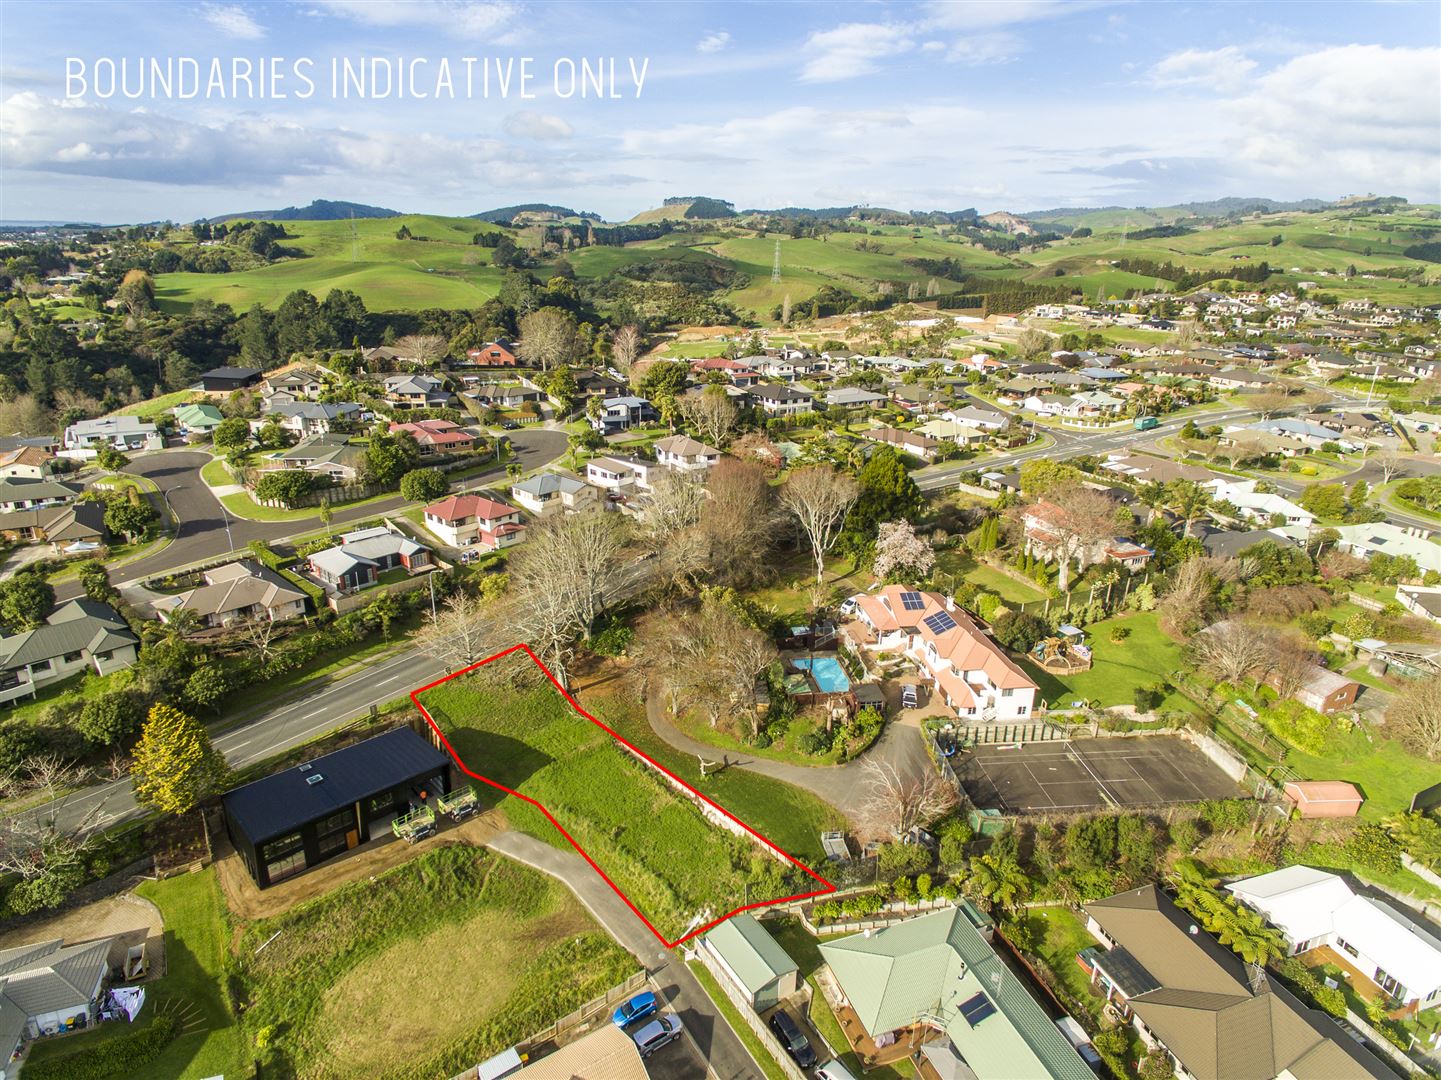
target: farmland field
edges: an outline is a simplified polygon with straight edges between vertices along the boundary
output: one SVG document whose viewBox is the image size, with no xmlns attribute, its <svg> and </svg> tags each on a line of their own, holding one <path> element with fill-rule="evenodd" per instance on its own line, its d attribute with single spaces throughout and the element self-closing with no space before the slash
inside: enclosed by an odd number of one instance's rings
<svg viewBox="0 0 1441 1080">
<path fill-rule="evenodd" d="M 772 899 L 821 887 L 815 880 L 785 866 L 758 846 L 707 821 L 693 800 L 672 789 L 657 769 L 633 756 L 606 730 L 575 711 L 549 683 L 522 689 L 499 684 L 497 674 L 485 670 L 431 688 L 416 696 L 448 738 L 460 760 L 477 773 L 541 803 L 668 942 L 677 939 L 693 927 L 722 916 L 746 903 Z M 562 848 L 569 844 L 537 807 L 521 798 L 482 788 L 483 796 L 500 806 L 512 826 Z M 522 674 L 531 662 L 523 652 L 494 661 Z"/>
<path fill-rule="evenodd" d="M 248 925 L 238 941 L 239 972 L 249 998 L 244 1025 L 253 1042 L 270 1047 L 264 1075 L 293 1076 L 309 1080 L 362 1076 L 399 1080 L 447 1076 L 503 1050 L 522 1035 L 540 1029 L 633 973 L 635 961 L 600 929 L 565 887 L 541 874 L 482 850 L 456 845 L 439 848 L 374 880 L 357 882 L 279 916 Z"/>
</svg>

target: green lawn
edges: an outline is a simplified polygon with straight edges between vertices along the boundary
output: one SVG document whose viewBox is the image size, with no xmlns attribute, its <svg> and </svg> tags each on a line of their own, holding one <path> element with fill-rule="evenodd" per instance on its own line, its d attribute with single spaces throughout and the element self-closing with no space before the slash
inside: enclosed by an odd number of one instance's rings
<svg viewBox="0 0 1441 1080">
<path fill-rule="evenodd" d="M 291 510 L 260 505 L 246 492 L 221 496 L 220 501 L 233 516 L 252 520 L 285 522 L 310 521 L 319 522 L 319 507 L 309 507 Z M 373 504 L 396 498 L 397 492 L 383 492 L 374 496 L 359 500 L 332 504 L 332 509 L 337 512 Z"/>
<path fill-rule="evenodd" d="M 250 1062 L 245 1043 L 222 989 L 228 924 L 213 867 L 199 873 L 140 885 L 136 894 L 155 903 L 163 915 L 167 974 L 147 987 L 147 1003 L 133 1026 L 113 1022 L 89 1033 L 35 1046 L 31 1053 L 32 1060 L 62 1056 L 146 1026 L 163 1011 L 181 1020 L 180 1035 L 136 1076 L 151 1080 L 191 1080 L 222 1075 L 247 1076 Z"/>
<path fill-rule="evenodd" d="M 193 402 L 209 400 L 204 394 L 189 390 L 181 390 L 122 407 L 109 415 L 123 415 L 136 416 L 146 420 L 151 420 L 170 411 L 176 406 Z"/>
<path fill-rule="evenodd" d="M 212 487 L 228 486 L 236 483 L 225 462 L 222 458 L 216 457 L 202 467 L 200 471 L 203 481 Z"/>
<path fill-rule="evenodd" d="M 1121 616 L 1085 627 L 1086 639 L 1093 651 L 1093 664 L 1090 670 L 1062 678 L 1044 671 L 1026 659 L 1021 664 L 1039 686 L 1041 698 L 1053 706 L 1069 706 L 1073 700 L 1098 700 L 1102 707 L 1132 703 L 1135 689 L 1160 683 L 1183 667 L 1181 646 L 1160 630 L 1154 613 L 1140 613 Z M 1173 691 L 1158 707 L 1163 710 L 1185 708 L 1188 700 Z M 1116 625 L 1130 629 L 1129 635 L 1119 643 L 1110 642 L 1110 632 Z"/>
<path fill-rule="evenodd" d="M 540 1029 L 634 973 L 635 960 L 600 929 L 563 884 L 482 849 L 457 845 L 436 849 L 377 878 L 350 884 L 280 915 L 248 925 L 237 941 L 238 972 L 250 1001 L 242 1023 L 252 1042 L 270 1045 L 264 1074 L 315 1080 L 359 1076 L 393 1079 L 449 1076 L 512 1045 L 520 1036 Z"/>
<path fill-rule="evenodd" d="M 1006 602 L 1024 604 L 1046 599 L 1046 594 L 1039 588 L 1019 580 L 988 565 L 980 564 L 963 574 L 965 580 L 977 584 L 998 595 Z"/>
<path fill-rule="evenodd" d="M 454 679 L 425 693 L 420 700 L 449 737 L 458 755 L 474 770 L 541 803 L 669 940 L 681 936 L 694 917 L 707 911 L 719 914 L 750 901 L 804 891 L 799 870 L 784 874 L 780 863 L 762 855 L 754 844 L 707 822 L 691 799 L 676 792 L 655 769 L 628 753 L 603 729 L 577 713 L 549 683 L 523 690 L 499 686 L 488 673 Z M 498 801 L 513 825 L 545 841 L 568 849 L 569 843 L 534 805 L 522 799 L 485 790 L 487 801 Z M 531 661 L 522 653 L 498 662 L 521 672 Z"/>
<path fill-rule="evenodd" d="M 1076 963 L 1076 954 L 1083 949 L 1097 944 L 1081 919 L 1067 907 L 1031 907 L 1026 914 L 1026 921 L 1035 936 L 1037 953 L 1068 995 L 1083 1006 L 1093 1022 L 1099 1021 L 1103 1000 L 1091 991 L 1086 974 Z"/>
<path fill-rule="evenodd" d="M 1441 770 L 1434 764 L 1410 754 L 1399 742 L 1358 730 L 1337 734 L 1330 752 L 1323 756 L 1311 755 L 1292 748 L 1287 755 L 1285 763 L 1306 778 L 1318 780 L 1344 780 L 1355 784 L 1366 798 L 1361 810 L 1361 817 L 1375 820 L 1409 807 L 1412 796 L 1418 791 L 1437 782 Z"/>
</svg>

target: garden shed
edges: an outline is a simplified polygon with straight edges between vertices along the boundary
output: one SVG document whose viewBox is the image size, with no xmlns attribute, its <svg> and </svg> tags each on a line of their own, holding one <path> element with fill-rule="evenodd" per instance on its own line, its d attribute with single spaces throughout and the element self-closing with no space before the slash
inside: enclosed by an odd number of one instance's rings
<svg viewBox="0 0 1441 1080">
<path fill-rule="evenodd" d="M 735 985 L 743 990 L 758 1013 L 766 1011 L 797 992 L 799 985 L 798 966 L 755 918 L 745 912 L 725 921 L 705 935 L 703 945 L 719 963 Z"/>
</svg>

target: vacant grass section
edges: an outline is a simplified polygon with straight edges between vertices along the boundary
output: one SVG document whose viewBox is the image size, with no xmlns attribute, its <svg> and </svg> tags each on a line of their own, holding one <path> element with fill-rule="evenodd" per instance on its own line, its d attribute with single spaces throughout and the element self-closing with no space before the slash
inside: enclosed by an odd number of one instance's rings
<svg viewBox="0 0 1441 1080">
<path fill-rule="evenodd" d="M 320 1080 L 365 1076 L 392 1080 L 450 1075 L 541 1028 L 630 975 L 635 961 L 598 928 L 569 892 L 543 875 L 479 849 L 442 847 L 373 881 L 355 883 L 278 917 L 248 926 L 238 944 L 239 974 L 249 998 L 244 1027 L 266 1063 L 265 1074 Z"/>
<path fill-rule="evenodd" d="M 676 791 L 653 767 L 635 757 L 603 729 L 577 713 L 549 683 L 527 689 L 500 686 L 489 673 L 454 679 L 419 696 L 468 768 L 540 802 L 668 941 L 681 937 L 701 914 L 713 919 L 743 904 L 803 892 L 800 870 L 787 876 L 784 866 L 755 843 L 708 823 L 692 799 Z M 499 801 L 512 825 L 558 847 L 569 845 L 539 810 L 523 800 L 506 795 Z M 513 654 L 496 664 L 531 664 L 525 654 Z"/>
</svg>

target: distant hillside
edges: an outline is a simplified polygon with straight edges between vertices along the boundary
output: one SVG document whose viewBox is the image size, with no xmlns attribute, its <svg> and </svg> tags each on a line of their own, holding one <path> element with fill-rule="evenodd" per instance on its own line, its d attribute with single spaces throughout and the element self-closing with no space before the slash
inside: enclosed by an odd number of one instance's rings
<svg viewBox="0 0 1441 1080">
<path fill-rule="evenodd" d="M 1194 217 L 1211 218 L 1238 217 L 1256 213 L 1299 212 L 1321 211 L 1335 205 L 1319 199 L 1287 201 L 1256 197 L 1225 197 L 1220 199 L 1161 207 L 1125 207 L 1121 206 L 1061 208 L 1025 212 L 1016 216 L 1029 221 L 1074 227 L 1112 228 L 1142 227 L 1173 224 L 1181 220 Z"/>
<path fill-rule="evenodd" d="M 502 225 L 507 225 L 519 218 L 535 221 L 573 219 L 583 219 L 597 221 L 604 220 L 598 213 L 577 211 L 560 205 L 540 203 L 531 203 L 508 206 L 485 211 L 469 216 L 474 219 Z"/>
<path fill-rule="evenodd" d="M 351 202 L 323 200 L 316 200 L 305 207 L 289 207 L 278 210 L 262 210 L 227 214 L 207 219 L 212 223 L 241 219 L 280 221 L 313 220 L 317 221 L 344 220 L 352 217 L 369 219 L 399 217 L 401 212 L 395 210 Z"/>
<path fill-rule="evenodd" d="M 666 198 L 662 206 L 638 213 L 629 222 L 633 224 L 646 224 L 669 220 L 715 220 L 739 217 L 733 204 L 727 201 L 708 197 L 682 196 Z"/>
</svg>

